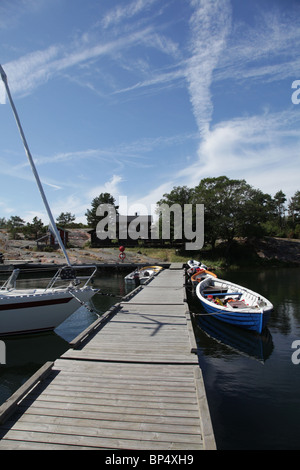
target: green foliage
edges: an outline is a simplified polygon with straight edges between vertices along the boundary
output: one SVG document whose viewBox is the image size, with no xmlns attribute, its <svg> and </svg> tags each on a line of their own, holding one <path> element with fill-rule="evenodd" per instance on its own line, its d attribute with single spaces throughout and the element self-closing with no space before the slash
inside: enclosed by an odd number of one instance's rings
<svg viewBox="0 0 300 470">
<path fill-rule="evenodd" d="M 32 238 L 36 240 L 41 237 L 46 233 L 47 229 L 43 224 L 42 220 L 37 217 L 34 217 L 32 223 L 27 223 L 23 230 L 22 230 L 26 238 Z"/>
<path fill-rule="evenodd" d="M 7 227 L 9 231 L 10 237 L 13 239 L 17 239 L 18 237 L 18 232 L 20 232 L 25 223 L 25 221 L 18 216 L 11 216 L 11 217 L 7 222 Z"/>
<path fill-rule="evenodd" d="M 285 204 L 287 200 L 285 195 L 281 190 L 272 196 L 252 187 L 244 180 L 231 179 L 226 176 L 221 176 L 210 178 L 205 178 L 193 189 L 177 186 L 169 194 L 164 194 L 158 205 L 166 204 L 170 206 L 174 204 L 179 204 L 183 210 L 184 204 L 204 204 L 205 211 L 204 222 L 205 246 L 210 245 L 214 250 L 217 240 L 226 241 L 228 251 L 235 237 L 253 237 L 272 236 L 285 237 L 290 236 L 299 237 L 300 215 L 300 191 L 296 192 L 289 202 L 288 209 L 290 213 L 287 217 Z"/>
<path fill-rule="evenodd" d="M 192 198 L 193 190 L 185 186 L 181 187 L 177 186 L 168 194 L 164 194 L 163 197 L 157 204 L 159 207 L 158 211 L 160 213 L 159 220 L 159 232 L 161 237 L 162 229 L 162 220 L 165 215 L 166 217 L 166 209 L 173 206 L 175 209 L 176 205 L 180 206 L 180 210 L 185 204 L 191 204 Z M 180 216 L 180 220 L 177 220 L 173 212 L 168 211 L 168 216 L 170 219 L 170 239 L 176 239 L 175 232 L 175 228 L 180 224 L 183 228 L 183 211 L 181 210 Z"/>
<path fill-rule="evenodd" d="M 91 204 L 92 208 L 87 210 L 85 214 L 85 215 L 87 219 L 88 226 L 95 228 L 96 228 L 97 223 L 101 220 L 101 217 L 97 215 L 97 210 L 100 204 L 108 204 L 113 205 L 115 209 L 119 209 L 118 208 L 115 204 L 115 200 L 113 196 L 109 193 L 101 193 L 99 196 L 93 199 Z"/>
<path fill-rule="evenodd" d="M 64 228 L 68 226 L 72 225 L 75 220 L 76 217 L 69 212 L 64 213 L 63 211 L 58 217 L 57 216 L 56 222 L 59 227 Z"/>
</svg>

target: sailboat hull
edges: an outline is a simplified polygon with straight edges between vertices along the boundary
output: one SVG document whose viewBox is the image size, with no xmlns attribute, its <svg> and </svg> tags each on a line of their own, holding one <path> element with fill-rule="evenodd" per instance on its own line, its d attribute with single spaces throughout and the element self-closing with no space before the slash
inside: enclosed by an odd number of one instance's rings
<svg viewBox="0 0 300 470">
<path fill-rule="evenodd" d="M 31 333 L 35 332 L 53 330 L 77 310 L 81 305 L 78 300 L 85 303 L 97 292 L 94 288 L 86 287 L 88 288 L 72 290 L 73 295 L 67 290 L 57 290 L 53 289 L 48 292 L 38 292 L 38 289 L 32 294 L 24 294 L 20 293 L 15 295 L 11 292 L 7 295 L 0 293 L 0 336 Z"/>
</svg>

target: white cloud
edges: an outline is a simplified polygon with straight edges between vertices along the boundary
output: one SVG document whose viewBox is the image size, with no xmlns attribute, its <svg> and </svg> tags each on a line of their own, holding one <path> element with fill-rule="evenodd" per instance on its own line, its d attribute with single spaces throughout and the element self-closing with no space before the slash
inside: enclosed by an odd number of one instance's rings
<svg viewBox="0 0 300 470">
<path fill-rule="evenodd" d="M 52 65 L 54 60 L 57 58 L 61 50 L 59 46 L 50 46 L 49 48 L 28 54 L 16 60 L 3 65 L 3 67 L 7 75 L 10 89 L 13 94 L 25 94 L 31 92 L 34 88 L 47 81 L 53 69 Z"/>
<path fill-rule="evenodd" d="M 259 11 L 261 16 L 255 18 L 254 27 L 242 23 L 231 25 L 231 12 L 229 3 L 192 0 L 191 5 L 196 9 L 191 21 L 191 49 L 192 53 L 187 71 L 191 104 L 200 134 L 199 144 L 196 161 L 178 173 L 178 181 L 191 187 L 197 185 L 202 178 L 223 175 L 235 178 L 244 179 L 255 187 L 272 194 L 281 188 L 291 196 L 299 187 L 296 175 L 300 173 L 299 152 L 299 110 L 292 107 L 289 99 L 286 111 L 270 112 L 249 116 L 240 116 L 211 126 L 212 116 L 215 104 L 212 98 L 211 85 L 227 78 L 232 85 L 245 79 L 248 87 L 254 86 L 259 81 L 265 84 L 290 77 L 298 78 L 297 74 L 299 60 L 295 53 L 300 46 L 300 31 L 292 11 L 283 16 L 274 9 L 270 12 Z"/>
<path fill-rule="evenodd" d="M 186 71 L 182 67 L 178 69 L 176 64 L 175 70 L 170 71 L 166 72 L 153 73 L 149 72 L 148 75 L 151 74 L 151 77 L 139 82 L 134 84 L 129 87 L 122 89 L 117 90 L 113 93 L 116 94 L 125 93 L 138 90 L 139 89 L 147 88 L 156 86 L 165 86 L 168 84 L 176 82 L 186 77 Z"/>
<path fill-rule="evenodd" d="M 252 85 L 256 81 L 262 81 L 266 83 L 287 78 L 293 76 L 297 77 L 299 69 L 299 58 L 297 52 L 300 46 L 300 32 L 298 19 L 300 12 L 300 7 L 294 2 L 289 10 L 285 10 L 284 15 L 275 8 L 269 11 L 260 10 L 259 15 L 253 25 L 242 23 L 235 24 L 235 28 L 228 39 L 228 46 L 225 53 L 220 58 L 219 65 L 214 75 L 214 79 L 219 81 L 226 79 L 244 80 L 251 81 Z"/>
<path fill-rule="evenodd" d="M 103 184 L 92 188 L 88 191 L 87 195 L 89 198 L 93 198 L 98 197 L 101 193 L 105 193 L 105 192 L 109 193 L 115 197 L 116 198 L 120 193 L 119 186 L 123 179 L 121 176 L 117 175 L 113 175 L 111 179 Z"/>
<path fill-rule="evenodd" d="M 25 222 L 32 223 L 32 222 L 35 216 L 36 217 L 41 220 L 45 224 L 43 225 L 47 225 L 49 224 L 49 220 L 46 214 L 46 212 L 37 211 L 33 211 L 33 210 L 31 211 L 27 211 L 23 213 L 21 217 Z"/>
<path fill-rule="evenodd" d="M 205 136 L 209 129 L 213 108 L 210 89 L 214 70 L 217 66 L 225 46 L 231 23 L 231 11 L 229 1 L 219 0 L 212 1 L 200 0 L 192 0 L 191 3 L 195 9 L 190 21 L 191 29 L 191 42 L 190 47 L 192 55 L 188 62 L 186 74 L 192 107 L 199 131 L 201 136 Z"/>
<path fill-rule="evenodd" d="M 127 2 L 125 6 L 123 5 L 113 9 L 108 12 L 105 16 L 102 21 L 102 26 L 107 29 L 108 27 L 119 23 L 124 20 L 127 20 L 135 16 L 144 10 L 149 8 L 149 7 L 158 0 L 135 0 L 130 3 Z"/>
<path fill-rule="evenodd" d="M 300 139 L 297 127 L 300 123 L 297 111 L 290 110 L 278 113 L 267 113 L 250 117 L 243 117 L 220 123 L 207 133 L 204 139 L 199 145 L 197 162 L 178 173 L 178 177 L 186 179 L 189 186 L 196 186 L 202 178 L 224 175 L 234 178 L 244 179 L 250 184 L 268 193 L 273 193 L 280 189 L 288 191 L 291 196 L 299 187 L 299 178 L 300 168 L 299 149 Z"/>
<path fill-rule="evenodd" d="M 93 43 L 86 44 L 86 39 L 82 40 L 82 43 L 72 43 L 68 45 L 52 45 L 43 50 L 35 51 L 9 63 L 4 64 L 3 67 L 8 77 L 9 86 L 12 92 L 21 95 L 29 93 L 35 88 L 44 83 L 58 74 L 66 71 L 72 67 L 81 65 L 92 59 L 98 58 L 127 48 L 134 44 L 141 42 L 151 44 L 149 39 L 152 35 L 152 28 L 146 28 L 119 37 L 109 42 Z M 91 89 L 91 84 L 86 85 Z"/>
<path fill-rule="evenodd" d="M 11 215 L 15 210 L 16 209 L 12 207 L 9 202 L 6 202 L 0 201 L 0 205 L 1 213 L 6 215 L 7 214 Z"/>
<path fill-rule="evenodd" d="M 173 181 L 169 181 L 162 184 L 149 190 L 149 191 L 142 195 L 137 195 L 131 194 L 127 196 L 127 206 L 128 214 L 132 215 L 136 212 L 140 215 L 151 215 L 155 218 L 155 211 L 156 203 L 162 198 L 164 193 L 167 193 L 171 191 L 173 187 Z M 120 207 L 120 214 L 122 209 L 124 214 L 125 207 Z"/>
</svg>

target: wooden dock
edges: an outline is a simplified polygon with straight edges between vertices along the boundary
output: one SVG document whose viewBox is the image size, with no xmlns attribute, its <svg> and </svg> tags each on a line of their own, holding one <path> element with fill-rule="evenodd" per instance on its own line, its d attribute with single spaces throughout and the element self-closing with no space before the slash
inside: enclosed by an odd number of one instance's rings
<svg viewBox="0 0 300 470">
<path fill-rule="evenodd" d="M 201 370 L 198 363 L 197 350 L 190 316 L 185 299 L 184 279 L 181 265 L 171 265 L 169 269 L 162 272 L 148 284 L 135 290 L 135 295 L 113 307 L 70 344 L 71 348 L 53 363 L 47 364 L 0 408 L 0 449 L 61 449 L 166 450 L 199 450 L 216 448 Z"/>
</svg>

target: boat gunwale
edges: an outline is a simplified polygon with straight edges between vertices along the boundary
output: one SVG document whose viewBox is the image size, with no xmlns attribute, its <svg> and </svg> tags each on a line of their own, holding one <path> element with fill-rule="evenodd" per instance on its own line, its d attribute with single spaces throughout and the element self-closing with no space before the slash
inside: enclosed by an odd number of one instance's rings
<svg viewBox="0 0 300 470">
<path fill-rule="evenodd" d="M 239 285 L 232 282 L 217 278 L 209 277 L 198 283 L 196 290 L 197 295 L 200 301 L 209 306 L 217 311 L 219 311 L 230 314 L 234 314 L 235 312 L 239 314 L 256 314 L 261 315 L 273 309 L 273 305 L 267 298 L 260 294 L 252 290 Z M 230 306 L 223 306 L 218 304 L 214 304 L 206 298 L 204 296 L 202 291 L 206 287 L 204 286 L 212 281 L 215 283 L 225 284 L 227 286 L 236 288 L 240 291 L 244 291 L 240 295 L 250 295 L 254 296 L 258 300 L 262 300 L 267 304 L 263 306 L 236 308 Z M 231 295 L 230 291 L 227 295 Z"/>
</svg>

